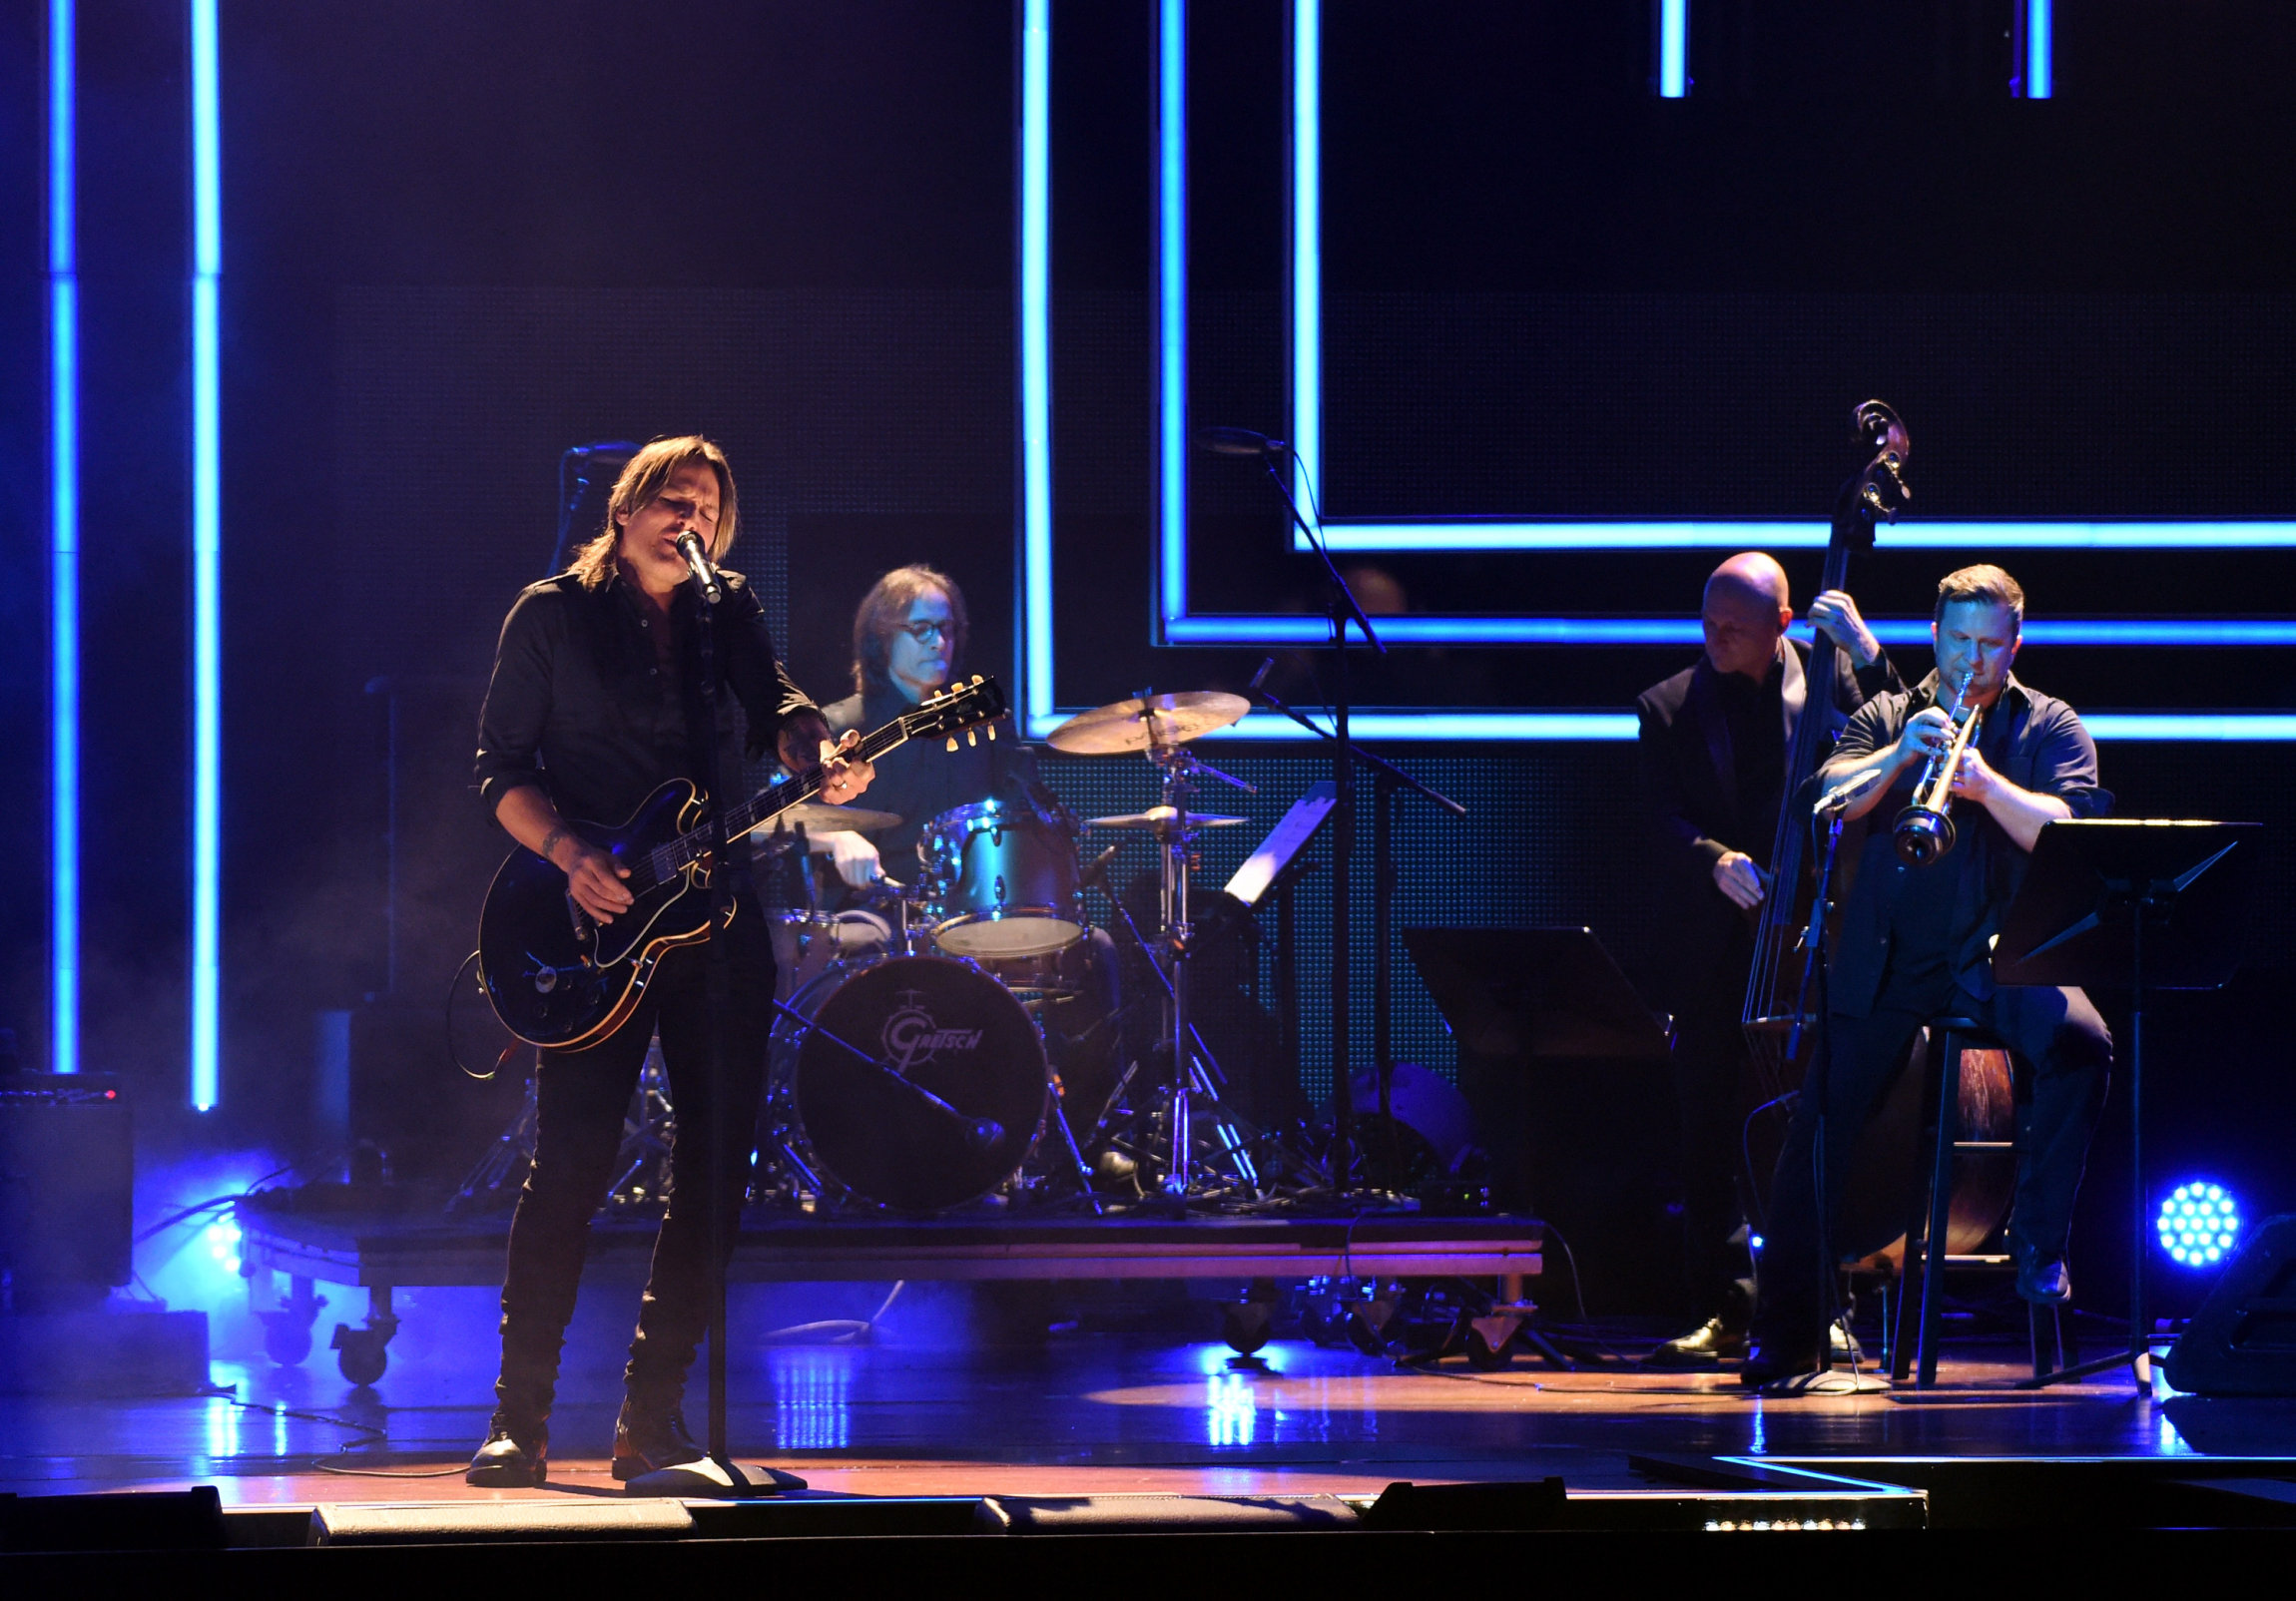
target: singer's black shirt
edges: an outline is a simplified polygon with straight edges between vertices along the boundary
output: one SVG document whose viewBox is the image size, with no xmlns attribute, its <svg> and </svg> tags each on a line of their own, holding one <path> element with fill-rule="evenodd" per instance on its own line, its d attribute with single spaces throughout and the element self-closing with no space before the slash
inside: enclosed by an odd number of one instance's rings
<svg viewBox="0 0 2296 1601">
<path fill-rule="evenodd" d="M 1906 866 L 1896 854 L 1892 821 L 1911 799 L 1921 768 L 1909 765 L 1871 812 L 1829 979 L 1830 1009 L 1851 1016 L 1867 1016 L 1889 972 L 1919 970 L 1944 962 L 1967 993 L 1982 998 L 1992 995 L 1991 942 L 2024 874 L 2030 854 L 2017 846 L 1983 806 L 1964 800 L 1953 804 L 1957 846 L 1926 869 Z M 2078 716 L 2066 703 L 2027 688 L 2012 675 L 1979 733 L 1978 748 L 1993 771 L 2022 789 L 2064 800 L 2075 818 L 2108 812 L 2113 797 L 2099 787 L 2096 749 Z M 1935 671 L 1912 690 L 1879 696 L 1854 715 L 1821 773 L 1823 783 L 1835 783 L 1841 770 L 1897 743 L 1914 715 L 1938 702 L 1938 680 Z"/>
<path fill-rule="evenodd" d="M 539 785 L 564 817 L 621 823 L 655 788 L 674 777 L 703 782 L 704 748 L 689 744 L 689 729 L 706 726 L 699 714 L 698 597 L 682 588 L 670 611 L 676 645 L 665 668 L 653 642 L 659 623 L 618 572 L 597 590 L 588 590 L 569 572 L 523 590 L 505 620 L 479 724 L 474 784 L 490 817 L 506 792 L 522 785 Z M 754 761 L 773 749 L 785 720 L 814 705 L 791 681 L 776 655 L 759 602 L 741 574 L 721 569 L 727 594 L 715 611 L 720 688 L 714 721 L 722 786 L 740 800 L 745 750 Z"/>
</svg>

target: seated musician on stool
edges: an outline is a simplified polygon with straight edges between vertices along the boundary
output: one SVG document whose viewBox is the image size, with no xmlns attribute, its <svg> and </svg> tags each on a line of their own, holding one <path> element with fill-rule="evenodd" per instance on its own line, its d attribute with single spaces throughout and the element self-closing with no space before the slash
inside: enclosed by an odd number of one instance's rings
<svg viewBox="0 0 2296 1601">
<path fill-rule="evenodd" d="M 1992 1029 L 2030 1074 L 2015 1105 L 2016 1189 L 2009 1236 L 2019 1296 L 2038 1305 L 2062 1304 L 2071 1294 L 2066 1258 L 2073 1202 L 2105 1088 L 2112 1047 L 2103 1021 L 2080 989 L 1996 984 L 1990 950 L 2046 822 L 2105 811 L 2093 743 L 2069 705 L 2026 688 L 2009 672 L 2019 648 L 2024 595 L 2009 573 L 1980 564 L 1943 579 L 1932 620 L 1938 670 L 1912 691 L 1882 696 L 1856 715 L 1820 775 L 1829 789 L 1872 772 L 1883 778 L 1846 807 L 1846 816 L 1896 817 L 1932 755 L 1950 744 L 1952 687 L 1969 671 L 1968 698 L 1986 718 L 1953 783 L 1957 835 L 1954 847 L 1926 866 L 1900 861 L 1888 826 L 1868 834 L 1828 974 L 1826 1030 L 1794 1114 L 1774 1178 L 1752 1350 L 1740 1378 L 1754 1387 L 1813 1370 L 1824 1330 L 1817 1197 L 1812 1165 L 1818 1075 L 1825 1074 L 1827 1206 L 1837 1206 L 1857 1136 L 1901 1068 L 1914 1033 L 1936 1018 L 1964 1015 Z"/>
<path fill-rule="evenodd" d="M 1756 912 L 1769 888 L 1769 867 L 1795 723 L 1806 705 L 1805 648 L 1785 637 L 1793 617 L 1786 574 L 1773 558 L 1747 552 L 1722 563 L 1707 581 L 1702 610 L 1706 653 L 1699 662 L 1650 689 L 1639 701 L 1640 788 L 1657 839 L 1666 934 L 1664 1005 L 1677 1019 L 1673 1060 L 1678 1093 L 1689 1292 L 1700 1327 L 1658 1347 L 1648 1361 L 1666 1367 L 1706 1366 L 1743 1353 L 1752 1301 L 1745 1209 L 1736 1176 L 1741 1166 L 1741 1086 L 1749 1054 L 1741 1024 Z M 1829 590 L 1812 600 L 1810 619 L 1841 647 L 1827 701 L 1833 725 L 1900 681 L 1847 593 Z"/>
<path fill-rule="evenodd" d="M 857 832 L 834 832 L 809 840 L 815 850 L 830 853 L 846 892 L 839 896 L 840 947 L 848 956 L 889 947 L 894 931 L 868 904 L 869 892 L 891 882 L 913 884 L 921 867 L 916 842 L 931 820 L 955 807 L 993 800 L 1034 811 L 1051 825 L 1066 849 L 1076 821 L 1039 778 L 1031 750 L 1014 739 L 984 740 L 949 751 L 931 742 L 900 747 L 875 765 L 869 806 L 899 814 L 901 823 L 872 837 Z M 927 566 L 910 564 L 880 576 L 857 609 L 853 634 L 855 694 L 823 709 L 834 734 L 878 727 L 952 682 L 968 641 L 968 619 L 962 592 L 951 578 Z M 1095 929 L 1063 955 L 1061 969 L 1073 981 L 1092 973 L 1087 988 L 1099 998 L 1102 1016 L 1116 1006 L 1114 948 L 1105 932 Z"/>
</svg>

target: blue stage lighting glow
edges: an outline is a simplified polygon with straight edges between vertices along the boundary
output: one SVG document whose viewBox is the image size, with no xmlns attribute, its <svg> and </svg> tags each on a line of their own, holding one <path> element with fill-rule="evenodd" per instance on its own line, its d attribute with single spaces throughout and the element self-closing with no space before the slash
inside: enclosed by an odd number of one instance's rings
<svg viewBox="0 0 2296 1601">
<path fill-rule="evenodd" d="M 1689 85 L 1687 70 L 1687 43 L 1689 0 L 1659 0 L 1657 11 L 1658 45 L 1657 92 L 1661 98 L 1680 99 L 1686 96 Z"/>
<path fill-rule="evenodd" d="M 1292 25 L 1291 242 L 1291 444 L 1294 454 L 1293 498 L 1305 509 L 1313 503 L 1315 485 L 1322 483 L 1323 379 L 1321 332 L 1321 0 L 1295 0 Z"/>
<path fill-rule="evenodd" d="M 2023 98 L 2030 100 L 2047 100 L 2053 95 L 2053 0 L 2024 0 L 2024 25 Z"/>
<path fill-rule="evenodd" d="M 1022 18 L 1018 249 L 1018 320 L 1021 459 L 1021 599 L 1026 622 L 1019 666 L 1025 717 L 1049 714 L 1054 704 L 1053 671 L 1051 514 L 1052 510 L 1049 272 L 1050 187 L 1050 0 L 1025 0 Z"/>
<path fill-rule="evenodd" d="M 1324 643 L 1328 625 L 1315 616 L 1188 613 L 1185 518 L 1185 68 L 1183 0 L 1159 0 L 1158 271 L 1159 345 L 1157 611 L 1162 643 L 1178 646 L 1300 646 Z M 1048 359 L 1048 0 L 1027 0 L 1024 12 L 1020 251 L 1024 725 L 1040 739 L 1067 717 L 1054 690 Z M 1321 235 L 1321 0 L 1292 0 L 1290 148 L 1291 432 L 1295 497 L 1309 513 L 1324 467 Z M 1473 519 L 1321 523 L 1321 533 L 1335 553 L 1824 548 L 1829 530 L 1823 521 L 1639 520 L 1538 521 Z M 2296 549 L 2296 520 L 2223 519 L 2170 521 L 1979 520 L 1911 523 L 1879 531 L 1888 549 Z M 1382 638 L 1401 646 L 1696 646 L 1701 634 L 1695 618 L 1443 617 L 1422 615 L 1379 619 Z M 1609 712 L 1461 712 L 1392 708 L 1357 715 L 1365 739 L 1428 741 L 1575 741 L 1633 739 L 1633 717 Z M 2071 619 L 2028 623 L 2027 642 L 2042 646 L 2296 647 L 2296 619 Z M 2296 741 L 2296 717 L 2277 713 L 2102 713 L 2086 719 L 2095 738 L 2125 741 Z M 2035 99 L 2050 92 L 2051 15 L 2048 0 L 2026 0 L 2026 69 Z M 1661 69 L 1668 35 L 1677 36 L 1681 90 L 1687 92 L 1687 0 L 1660 0 Z M 1257 714 L 1222 737 L 1279 741 L 1310 738 L 1288 722 Z M 1925 619 L 1887 619 L 1874 624 L 1886 645 L 1927 645 Z"/>
<path fill-rule="evenodd" d="M 79 611 L 78 594 L 79 456 L 78 307 L 76 270 L 75 0 L 49 0 L 48 267 L 50 342 L 51 782 L 51 1050 L 53 1071 L 69 1074 L 79 1069 Z"/>
<path fill-rule="evenodd" d="M 1824 549 L 1830 529 L 1822 520 L 1645 519 L 1551 520 L 1458 519 L 1435 521 L 1348 521 L 1322 524 L 1319 531 L 1334 552 L 1434 554 L 1638 549 Z M 1913 522 L 1880 528 L 1877 541 L 1883 549 L 2275 549 L 2296 547 L 2296 521 L 2262 519 L 2158 521 L 1971 520 Z M 1294 547 L 1308 549 L 1305 535 L 1294 532 Z"/>
<path fill-rule="evenodd" d="M 2155 1223 L 2161 1249 L 2179 1266 L 2202 1269 L 2218 1266 L 2234 1252 L 2241 1227 L 2241 1218 L 2235 1197 L 2221 1185 L 2202 1179 L 2179 1185 L 2162 1200 Z"/>
<path fill-rule="evenodd" d="M 222 258 L 220 107 L 217 0 L 190 0 L 190 73 L 193 218 L 193 275 L 191 287 L 192 801 L 191 842 L 190 1100 L 195 1110 L 212 1110 L 219 1099 L 222 830 L 222 702 L 220 288 Z"/>
<path fill-rule="evenodd" d="M 1157 230 L 1156 376 L 1157 414 L 1157 514 L 1162 584 L 1158 615 L 1166 620 L 1184 616 L 1187 609 L 1188 470 L 1187 339 L 1187 125 L 1185 0 L 1160 0 L 1158 12 L 1156 151 Z"/>
</svg>

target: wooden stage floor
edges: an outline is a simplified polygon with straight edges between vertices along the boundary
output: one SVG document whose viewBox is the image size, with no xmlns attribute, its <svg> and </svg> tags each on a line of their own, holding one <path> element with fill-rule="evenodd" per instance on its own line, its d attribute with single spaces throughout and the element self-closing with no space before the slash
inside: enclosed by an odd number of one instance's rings
<svg viewBox="0 0 2296 1601">
<path fill-rule="evenodd" d="M 1523 1361 L 1491 1373 L 1453 1363 L 1419 1371 L 1346 1348 L 1275 1342 L 1260 1367 L 1233 1363 L 1226 1345 L 1149 1333 L 1056 1333 L 1037 1345 L 994 1345 L 944 1337 L 916 1310 L 874 1345 L 783 1345 L 746 1354 L 736 1367 L 731 1418 L 737 1457 L 797 1471 L 818 1491 L 881 1496 L 1151 1492 L 1374 1494 L 1396 1479 L 1426 1483 L 1562 1477 L 1573 1491 L 1646 1486 L 1635 1457 L 2158 1457 L 2296 1455 L 2296 1403 L 2221 1404 L 2140 1394 L 2126 1376 L 2034 1394 L 2009 1390 L 2021 1353 L 2007 1344 L 1950 1349 L 1940 1389 L 1925 1392 L 1757 1400 L 1725 1373 L 1668 1374 L 1625 1368 L 1562 1372 Z M 404 1351 L 377 1388 L 351 1388 L 334 1375 L 322 1346 L 303 1366 L 218 1363 L 219 1395 L 111 1401 L 0 1397 L 0 1490 L 24 1495 L 217 1483 L 227 1504 L 308 1506 L 326 1503 L 617 1494 L 604 1463 L 617 1398 L 609 1364 L 595 1359 L 570 1374 L 554 1426 L 553 1486 L 536 1492 L 473 1491 L 459 1477 L 490 1409 L 491 1350 L 467 1339 Z"/>
</svg>

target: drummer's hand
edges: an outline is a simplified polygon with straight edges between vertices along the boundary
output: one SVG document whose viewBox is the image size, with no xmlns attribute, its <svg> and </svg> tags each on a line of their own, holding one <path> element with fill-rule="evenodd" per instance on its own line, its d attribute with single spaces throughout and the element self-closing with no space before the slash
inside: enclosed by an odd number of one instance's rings
<svg viewBox="0 0 2296 1601">
<path fill-rule="evenodd" d="M 858 889 L 864 888 L 883 877 L 879 851 L 867 837 L 858 832 L 840 831 L 827 835 L 833 860 L 841 879 L 850 886 Z"/>
</svg>

